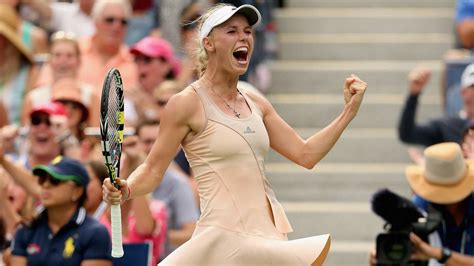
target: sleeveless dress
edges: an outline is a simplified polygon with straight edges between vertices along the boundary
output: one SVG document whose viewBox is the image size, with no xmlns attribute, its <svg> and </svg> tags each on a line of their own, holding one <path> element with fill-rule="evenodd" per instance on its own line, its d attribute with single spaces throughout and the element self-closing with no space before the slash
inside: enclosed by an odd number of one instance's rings
<svg viewBox="0 0 474 266">
<path fill-rule="evenodd" d="M 187 143 L 183 143 L 183 147 L 196 179 L 200 198 L 201 214 L 192 237 L 158 265 L 310 265 L 314 262 L 321 265 L 328 252 L 330 244 L 329 234 L 288 241 L 287 234 L 293 230 L 281 205 L 277 200 L 265 174 L 264 165 L 264 157 L 269 149 L 269 138 L 262 119 L 262 114 L 254 102 L 241 90 L 242 94 L 251 110 L 251 114 L 248 118 L 239 119 L 229 116 L 219 109 L 203 89 L 194 87 L 201 100 L 206 114 L 206 124 L 204 130 L 195 138 Z"/>
</svg>

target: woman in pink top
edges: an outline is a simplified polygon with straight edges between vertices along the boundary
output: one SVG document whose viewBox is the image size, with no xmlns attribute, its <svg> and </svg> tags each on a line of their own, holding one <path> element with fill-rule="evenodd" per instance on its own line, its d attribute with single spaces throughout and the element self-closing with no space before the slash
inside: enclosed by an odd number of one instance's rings
<svg viewBox="0 0 474 266">
<path fill-rule="evenodd" d="M 309 169 L 313 168 L 332 148 L 343 131 L 358 112 L 367 84 L 353 74 L 344 81 L 344 104 L 342 113 L 325 128 L 304 140 L 279 116 L 268 100 L 254 92 L 236 87 L 240 76 L 246 72 L 254 46 L 253 28 L 260 20 L 260 14 L 256 8 L 250 5 L 243 5 L 238 8 L 230 5 L 218 5 L 203 15 L 199 29 L 199 43 L 200 79 L 170 99 L 162 115 L 159 134 L 152 150 L 145 161 L 132 173 L 127 181 L 119 180 L 120 190 L 112 186 L 109 179 L 104 180 L 104 197 L 110 204 L 118 204 L 127 199 L 147 194 L 160 184 L 163 174 L 181 143 L 194 173 L 199 190 L 201 214 L 192 237 L 167 257 L 160 265 L 322 265 L 330 246 L 329 234 L 288 241 L 287 234 L 293 230 L 281 205 L 277 200 L 265 174 L 264 159 L 270 147 L 297 164 Z"/>
</svg>

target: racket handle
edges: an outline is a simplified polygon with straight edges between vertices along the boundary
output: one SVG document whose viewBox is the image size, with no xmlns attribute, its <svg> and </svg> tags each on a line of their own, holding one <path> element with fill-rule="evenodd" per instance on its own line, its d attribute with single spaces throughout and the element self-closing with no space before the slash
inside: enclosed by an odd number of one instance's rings
<svg viewBox="0 0 474 266">
<path fill-rule="evenodd" d="M 111 230 L 112 246 L 112 250 L 111 255 L 115 258 L 119 258 L 123 256 L 124 254 L 122 243 L 122 234 L 121 215 L 121 211 L 120 204 L 115 204 L 117 205 L 112 204 L 114 205 L 111 205 Z"/>
</svg>

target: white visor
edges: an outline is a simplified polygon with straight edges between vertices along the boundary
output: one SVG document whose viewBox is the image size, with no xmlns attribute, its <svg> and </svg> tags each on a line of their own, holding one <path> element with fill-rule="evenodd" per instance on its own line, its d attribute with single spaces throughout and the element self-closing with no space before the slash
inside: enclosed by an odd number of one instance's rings
<svg viewBox="0 0 474 266">
<path fill-rule="evenodd" d="M 252 5 L 245 4 L 238 7 L 238 8 L 230 5 L 226 5 L 216 10 L 212 13 L 210 15 L 203 24 L 200 30 L 199 35 L 200 44 L 202 45 L 202 40 L 209 35 L 213 28 L 225 22 L 229 19 L 234 15 L 238 13 L 246 17 L 248 21 L 250 26 L 254 26 L 260 22 L 261 18 L 260 12 Z"/>
</svg>

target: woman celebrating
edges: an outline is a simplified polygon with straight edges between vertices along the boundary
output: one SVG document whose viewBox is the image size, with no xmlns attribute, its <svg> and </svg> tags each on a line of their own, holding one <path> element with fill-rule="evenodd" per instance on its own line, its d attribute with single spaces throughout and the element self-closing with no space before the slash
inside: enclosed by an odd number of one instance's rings
<svg viewBox="0 0 474 266">
<path fill-rule="evenodd" d="M 228 5 L 217 5 L 201 17 L 199 36 L 199 55 L 201 78 L 170 99 L 162 115 L 160 131 L 152 150 L 143 164 L 132 173 L 127 182 L 119 180 L 120 190 L 114 188 L 108 178 L 104 182 L 104 199 L 113 204 L 118 204 L 123 200 L 148 193 L 160 184 L 163 174 L 181 143 L 195 175 L 200 195 L 201 215 L 191 239 L 166 258 L 161 265 L 321 265 L 329 249 L 329 235 L 324 235 L 289 241 L 286 236 L 292 229 L 282 208 L 270 186 L 264 170 L 264 157 L 270 147 L 301 166 L 311 168 L 327 154 L 359 109 L 367 84 L 355 76 L 347 78 L 344 85 L 345 106 L 342 113 L 323 130 L 304 140 L 286 123 L 282 120 L 268 101 L 259 94 L 237 88 L 238 77 L 246 72 L 254 46 L 252 27 L 261 20 L 258 10 L 250 5 L 243 5 L 238 8 Z"/>
</svg>

